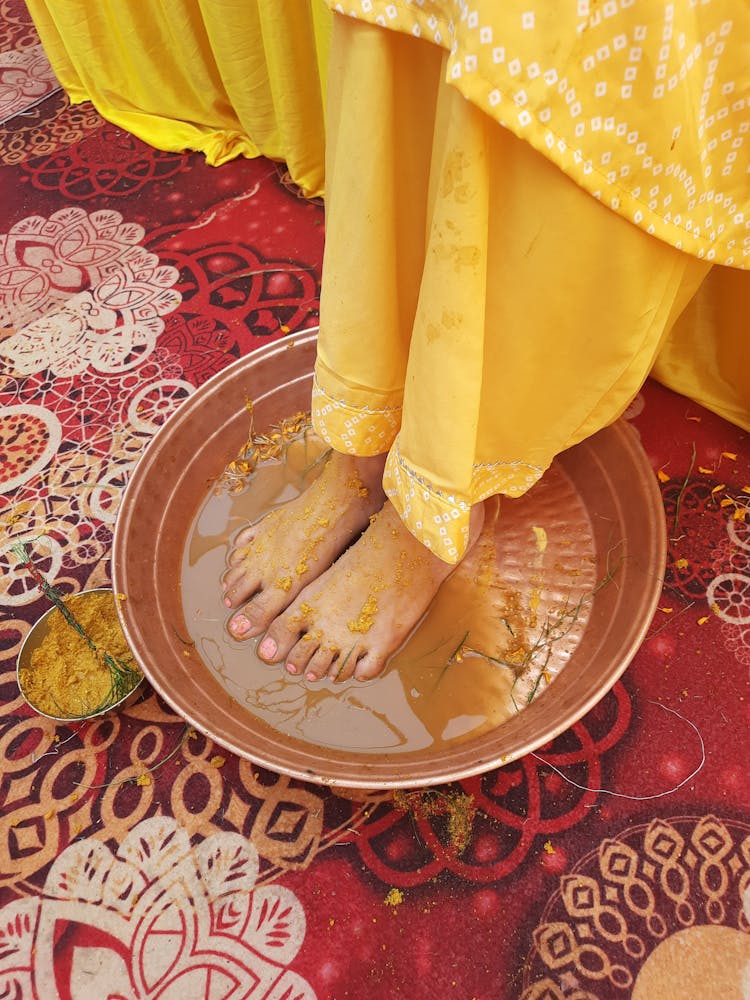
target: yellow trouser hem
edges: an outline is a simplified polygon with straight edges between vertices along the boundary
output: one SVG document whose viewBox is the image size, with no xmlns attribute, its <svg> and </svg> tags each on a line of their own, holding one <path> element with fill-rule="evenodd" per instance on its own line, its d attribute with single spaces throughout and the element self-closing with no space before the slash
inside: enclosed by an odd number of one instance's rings
<svg viewBox="0 0 750 1000">
<path fill-rule="evenodd" d="M 313 381 L 311 412 L 313 427 L 317 434 L 336 451 L 366 457 L 387 452 L 395 438 L 400 426 L 402 409 L 400 405 L 373 407 L 361 403 L 353 404 L 321 386 L 317 374 Z"/>
<path fill-rule="evenodd" d="M 469 539 L 471 506 L 495 494 L 517 497 L 526 492 L 543 475 L 544 469 L 521 462 L 497 462 L 490 466 L 475 464 L 470 497 L 464 497 L 439 489 L 415 469 L 401 453 L 398 437 L 388 454 L 383 481 L 385 492 L 408 529 L 415 538 L 442 560 L 455 565 L 465 554 Z"/>
</svg>

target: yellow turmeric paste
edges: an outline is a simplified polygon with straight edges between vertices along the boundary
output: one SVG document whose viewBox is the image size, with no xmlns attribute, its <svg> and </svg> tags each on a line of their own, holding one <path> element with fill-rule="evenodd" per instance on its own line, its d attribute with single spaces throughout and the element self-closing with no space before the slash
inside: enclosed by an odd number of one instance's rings
<svg viewBox="0 0 750 1000">
<path fill-rule="evenodd" d="M 349 630 L 354 633 L 366 633 L 372 628 L 378 609 L 377 600 L 375 596 L 370 594 L 363 606 L 357 619 L 349 622 L 348 625 Z"/>
<path fill-rule="evenodd" d="M 104 654 L 123 662 L 132 670 L 138 670 L 119 624 L 112 592 L 102 591 L 67 597 L 66 605 L 97 648 L 96 653 L 56 607 L 47 618 L 47 632 L 40 644 L 31 654 L 30 663 L 19 666 L 19 684 L 24 695 L 33 707 L 45 714 L 57 717 L 81 717 L 105 709 L 113 697 L 113 677 L 109 666 L 104 659 Z M 127 693 L 127 689 L 116 693 L 113 700 L 118 700 Z M 131 678 L 129 690 L 133 688 L 140 677 Z"/>
</svg>

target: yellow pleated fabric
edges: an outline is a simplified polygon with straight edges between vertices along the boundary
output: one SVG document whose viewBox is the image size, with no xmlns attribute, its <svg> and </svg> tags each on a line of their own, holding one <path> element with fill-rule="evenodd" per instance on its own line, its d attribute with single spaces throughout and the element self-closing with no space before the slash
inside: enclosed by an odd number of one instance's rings
<svg viewBox="0 0 750 1000">
<path fill-rule="evenodd" d="M 329 82 L 326 73 L 331 18 L 322 0 L 98 0 L 27 0 L 53 68 L 74 103 L 90 99 L 103 116 L 163 150 L 201 149 L 213 165 L 240 154 L 286 160 L 292 177 L 309 196 L 323 192 L 323 150 L 326 146 L 327 240 L 313 414 L 318 431 L 336 448 L 361 455 L 387 452 L 386 490 L 413 534 L 449 563 L 465 549 L 470 506 L 495 492 L 517 497 L 535 483 L 556 454 L 616 419 L 650 372 L 670 386 L 750 430 L 750 362 L 746 324 L 750 301 L 750 6 L 745 0 L 563 0 L 348 0 L 330 5 L 351 17 L 336 16 Z M 322 95 L 328 90 L 328 136 Z"/>
<path fill-rule="evenodd" d="M 750 432 L 750 272 L 715 266 L 697 294 L 676 322 L 658 356 L 651 374 L 664 384 L 703 405 Z"/>
<path fill-rule="evenodd" d="M 324 103 L 331 16 L 323 0 L 101 0 L 28 0 L 29 9 L 55 74 L 74 104 L 90 100 L 102 116 L 158 148 L 170 151 L 197 150 L 203 152 L 210 164 L 218 165 L 234 157 L 262 155 L 286 162 L 293 179 L 308 196 L 323 194 Z"/>
<path fill-rule="evenodd" d="M 444 81 L 446 57 L 436 46 L 345 18 L 335 18 L 330 75 L 327 237 L 313 411 L 317 431 L 337 449 L 366 455 L 388 451 L 385 489 L 412 533 L 447 562 L 459 560 L 466 546 L 470 506 L 493 493 L 519 496 L 537 481 L 556 454 L 618 418 L 642 385 L 669 330 L 696 292 L 712 266 L 654 238 L 602 205 L 526 143 L 498 125 Z"/>
</svg>

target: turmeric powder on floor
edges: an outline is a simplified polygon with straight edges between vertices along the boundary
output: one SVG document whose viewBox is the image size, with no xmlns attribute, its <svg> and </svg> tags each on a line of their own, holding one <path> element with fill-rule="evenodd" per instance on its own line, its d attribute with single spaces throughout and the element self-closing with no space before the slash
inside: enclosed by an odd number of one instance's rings
<svg viewBox="0 0 750 1000">
<path fill-rule="evenodd" d="M 47 631 L 38 647 L 32 651 L 30 661 L 19 667 L 19 684 L 23 694 L 32 706 L 44 714 L 60 718 L 82 717 L 105 709 L 131 691 L 141 677 L 119 623 L 113 594 L 108 591 L 93 591 L 67 597 L 64 603 L 96 647 L 95 652 L 57 608 L 51 611 L 47 619 Z M 137 674 L 129 675 L 129 689 L 114 688 L 112 668 L 105 660 L 105 654 L 117 661 L 121 661 Z"/>
</svg>

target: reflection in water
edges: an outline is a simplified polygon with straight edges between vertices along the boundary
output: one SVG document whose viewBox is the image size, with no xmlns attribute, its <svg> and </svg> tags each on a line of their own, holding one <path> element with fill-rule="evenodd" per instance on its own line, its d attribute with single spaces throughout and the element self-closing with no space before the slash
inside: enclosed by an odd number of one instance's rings
<svg viewBox="0 0 750 1000">
<path fill-rule="evenodd" d="M 380 678 L 370 682 L 311 683 L 262 662 L 255 654 L 256 641 L 237 642 L 225 629 L 230 614 L 223 604 L 220 584 L 233 538 L 242 527 L 298 494 L 309 483 L 323 446 L 310 433 L 288 447 L 286 461 L 273 460 L 260 465 L 246 489 L 233 495 L 218 491 L 209 495 L 191 527 L 183 558 L 182 593 L 185 620 L 203 663 L 236 701 L 279 731 L 314 744 L 356 752 L 416 750 L 453 743 L 497 727 L 545 689 L 570 658 L 588 621 L 588 599 L 596 584 L 593 536 L 586 509 L 565 473 L 555 465 L 527 497 L 490 503 L 484 535 L 458 569 L 446 580 L 425 617 Z"/>
</svg>

